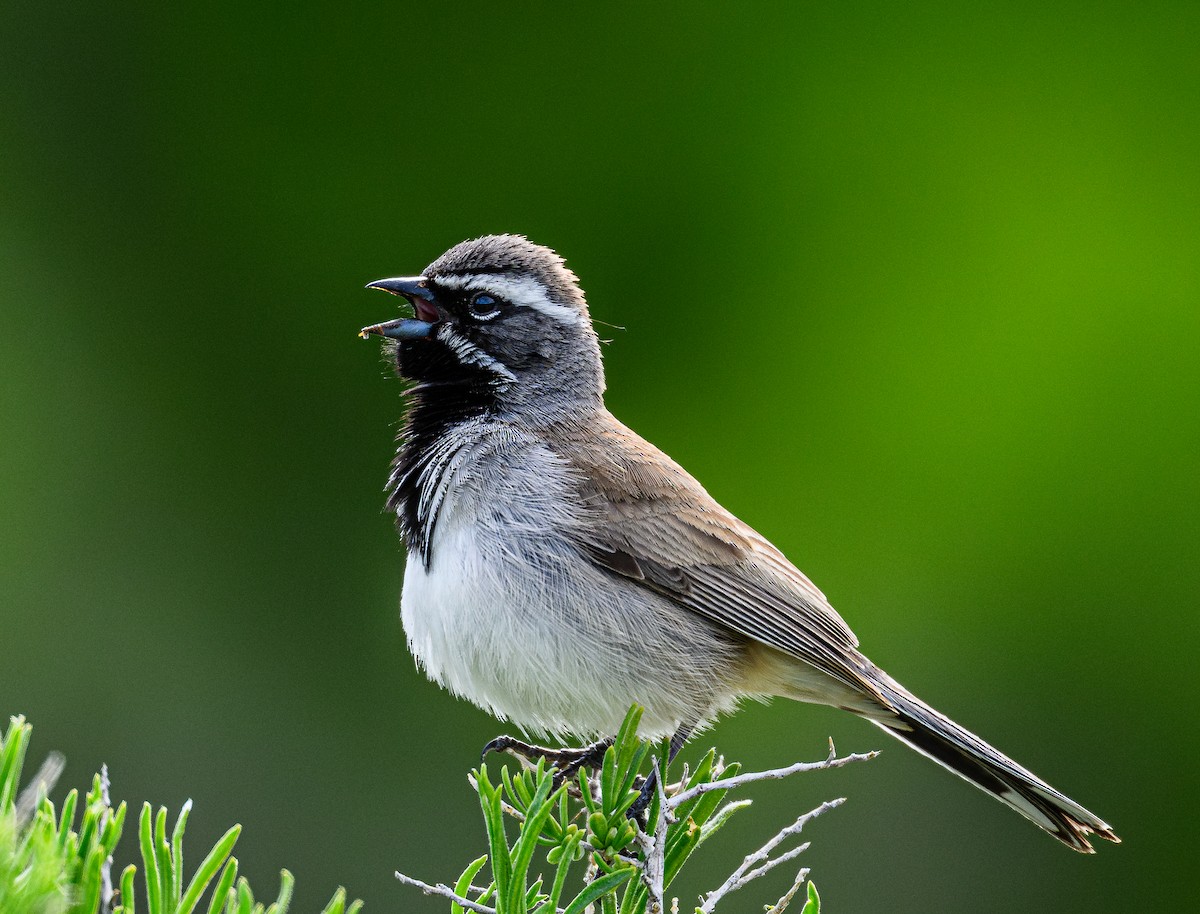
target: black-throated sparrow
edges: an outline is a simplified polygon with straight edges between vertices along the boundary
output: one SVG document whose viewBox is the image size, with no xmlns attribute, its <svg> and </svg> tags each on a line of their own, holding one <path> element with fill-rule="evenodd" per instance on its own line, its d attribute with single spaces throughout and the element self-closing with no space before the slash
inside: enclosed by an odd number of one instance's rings
<svg viewBox="0 0 1200 914">
<path fill-rule="evenodd" d="M 460 243 L 433 262 L 420 277 L 384 279 L 368 285 L 407 298 L 416 315 L 363 329 L 394 340 L 398 373 L 411 381 L 410 406 L 389 484 L 390 499 L 408 554 L 400 611 L 411 650 L 429 677 L 490 712 L 532 731 L 595 737 L 613 735 L 631 703 L 644 705 L 643 735 L 674 736 L 673 746 L 745 696 L 780 696 L 835 706 L 857 714 L 994 796 L 1078 852 L 1092 852 L 1088 834 L 1119 841 L 1108 824 L 921 701 L 860 653 L 857 639 L 818 588 L 757 532 L 728 512 L 673 460 L 620 423 L 603 405 L 604 378 L 599 346 L 577 278 L 555 252 L 518 236 L 497 235 Z"/>
</svg>

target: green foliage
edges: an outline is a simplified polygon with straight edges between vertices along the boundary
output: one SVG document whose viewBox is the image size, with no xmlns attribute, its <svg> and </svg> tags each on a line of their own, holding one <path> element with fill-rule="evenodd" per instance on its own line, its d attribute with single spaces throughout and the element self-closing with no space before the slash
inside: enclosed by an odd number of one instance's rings
<svg viewBox="0 0 1200 914">
<path fill-rule="evenodd" d="M 807 900 L 801 914 L 819 914 L 820 908 L 820 902 L 818 893 L 815 885 L 810 881 L 807 887 Z"/>
<path fill-rule="evenodd" d="M 97 774 L 83 802 L 82 817 L 76 830 L 79 795 L 75 789 L 66 794 L 60 813 L 40 788 L 32 804 L 18 803 L 20 778 L 32 727 L 20 717 L 13 718 L 0 746 L 0 911 L 4 914 L 99 914 L 111 874 L 112 860 L 125 823 L 126 803 L 113 808 L 108 798 L 106 778 Z M 190 879 L 185 879 L 183 840 L 192 803 L 186 802 L 168 835 L 166 809 L 161 806 L 155 815 L 149 803 L 143 804 L 138 823 L 143 893 L 148 914 L 287 914 L 294 882 L 290 872 L 282 870 L 280 892 L 272 904 L 257 903 L 246 879 L 237 877 L 238 862 L 231 854 L 241 830 L 236 824 L 223 835 L 203 859 Z M 118 889 L 111 901 L 111 914 L 137 914 L 137 865 L 129 864 L 121 873 Z M 347 905 L 345 891 L 340 887 L 321 914 L 358 914 L 360 900 Z M 202 897 L 217 878 L 207 906 L 200 908 Z"/>
<path fill-rule="evenodd" d="M 479 796 L 488 842 L 488 853 L 470 862 L 450 892 L 445 886 L 430 886 L 398 873 L 401 880 L 438 894 L 451 895 L 451 914 L 472 910 L 502 914 L 580 914 L 591 904 L 601 914 L 655 914 L 662 909 L 653 896 L 657 867 L 659 892 L 670 886 L 696 849 L 750 801 L 724 802 L 727 789 L 706 786 L 692 796 L 687 793 L 702 785 L 716 785 L 737 775 L 739 765 L 723 763 L 711 749 L 692 772 L 652 796 L 643 830 L 628 814 L 639 794 L 653 746 L 635 736 L 642 709 L 632 707 L 598 771 L 556 784 L 556 773 L 541 759 L 534 765 L 525 761 L 515 774 L 502 765 L 497 783 L 484 764 L 470 776 Z M 781 914 L 807 877 L 803 870 L 789 892 L 768 910 Z M 810 881 L 802 914 L 819 914 L 819 897 Z M 482 888 L 474 882 L 487 865 L 492 881 Z M 661 782 L 669 785 L 667 765 L 660 764 Z M 656 759 L 666 759 L 667 745 L 658 746 Z M 568 884 L 580 886 L 573 895 L 565 890 Z M 516 823 L 516 836 L 510 837 L 511 823 Z"/>
</svg>

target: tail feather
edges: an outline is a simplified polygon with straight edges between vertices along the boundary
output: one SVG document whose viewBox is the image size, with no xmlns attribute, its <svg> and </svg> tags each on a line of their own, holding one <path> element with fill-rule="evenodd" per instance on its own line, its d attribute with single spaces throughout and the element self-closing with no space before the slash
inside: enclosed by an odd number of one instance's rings
<svg viewBox="0 0 1200 914">
<path fill-rule="evenodd" d="M 1088 836 L 1092 834 L 1115 843 L 1121 842 L 1108 824 L 973 734 L 918 699 L 885 674 L 881 674 L 883 691 L 896 713 L 885 718 L 871 717 L 871 721 L 891 735 L 998 799 L 1076 851 L 1083 853 L 1095 853 Z"/>
</svg>

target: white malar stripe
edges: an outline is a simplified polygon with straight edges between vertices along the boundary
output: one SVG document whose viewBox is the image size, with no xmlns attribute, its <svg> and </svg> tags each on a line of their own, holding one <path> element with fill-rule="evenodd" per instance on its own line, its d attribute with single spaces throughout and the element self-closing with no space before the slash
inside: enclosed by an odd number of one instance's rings
<svg viewBox="0 0 1200 914">
<path fill-rule="evenodd" d="M 543 286 L 531 277 L 514 277 L 497 274 L 476 274 L 468 276 L 453 276 L 437 277 L 435 281 L 438 285 L 457 290 L 484 291 L 495 294 L 518 306 L 528 307 L 562 323 L 577 324 L 582 321 L 582 314 L 575 308 L 554 303 L 550 301 Z"/>
<path fill-rule="evenodd" d="M 436 337 L 446 345 L 463 364 L 472 365 L 488 371 L 497 376 L 497 383 L 508 382 L 516 382 L 517 378 L 506 366 L 455 332 L 452 323 L 444 322 L 437 325 Z"/>
</svg>

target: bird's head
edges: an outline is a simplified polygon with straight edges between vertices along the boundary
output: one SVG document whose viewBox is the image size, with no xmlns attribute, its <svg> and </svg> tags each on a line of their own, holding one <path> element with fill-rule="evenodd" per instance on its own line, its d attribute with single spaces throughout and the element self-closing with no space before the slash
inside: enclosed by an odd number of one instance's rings
<svg viewBox="0 0 1200 914">
<path fill-rule="evenodd" d="M 549 407 L 568 400 L 599 400 L 604 385 L 598 343 L 577 278 L 556 252 L 517 235 L 489 235 L 458 244 L 436 259 L 418 276 L 378 280 L 367 285 L 403 297 L 414 308 L 414 316 L 367 327 L 359 333 L 363 338 L 376 334 L 396 341 L 396 368 L 403 377 L 426 384 L 463 384 L 486 387 L 501 402 Z"/>
</svg>

